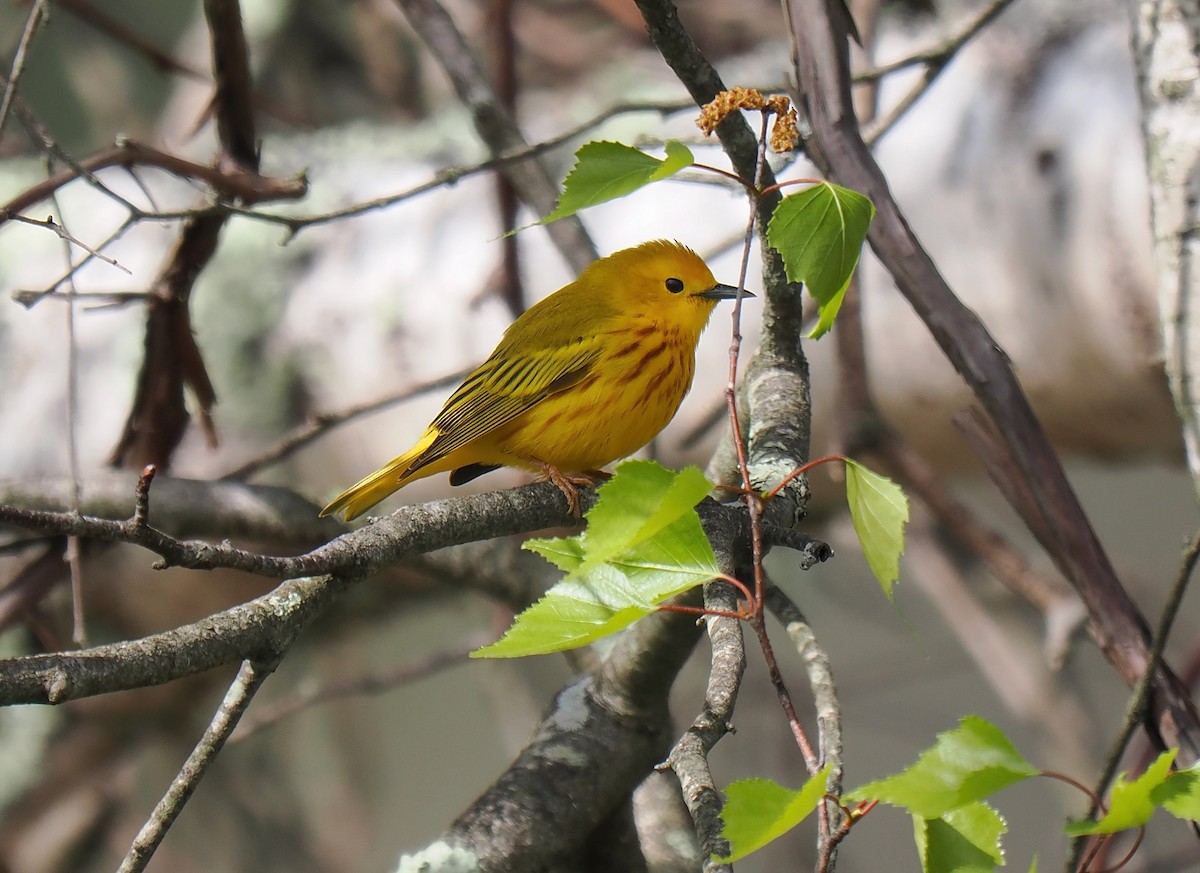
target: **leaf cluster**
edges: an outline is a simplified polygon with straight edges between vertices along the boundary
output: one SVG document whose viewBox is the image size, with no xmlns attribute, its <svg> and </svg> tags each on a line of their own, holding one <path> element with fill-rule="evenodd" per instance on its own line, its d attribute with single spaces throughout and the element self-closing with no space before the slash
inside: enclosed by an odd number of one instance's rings
<svg viewBox="0 0 1200 873">
<path fill-rule="evenodd" d="M 1003 732 L 980 716 L 965 716 L 957 728 L 938 735 L 935 744 L 921 753 L 914 763 L 897 774 L 866 784 L 843 795 L 839 801 L 859 804 L 848 812 L 847 829 L 862 819 L 879 802 L 907 811 L 913 820 L 915 845 L 924 873 L 990 873 L 1006 863 L 1002 839 L 1008 828 L 1003 817 L 988 801 L 999 791 L 1031 777 L 1046 774 L 1024 758 Z M 816 809 L 824 795 L 828 769 L 815 774 L 797 791 L 764 779 L 744 779 L 729 785 L 723 814 L 724 834 L 732 849 L 723 861 L 734 861 L 751 853 L 795 827 Z M 1108 834 L 1144 826 L 1160 807 L 1181 820 L 1200 820 L 1200 768 L 1171 772 L 1177 749 L 1162 753 L 1140 777 L 1130 780 L 1122 773 L 1113 785 L 1107 811 L 1097 820 L 1066 823 L 1063 832 L 1072 837 Z M 1036 872 L 1036 858 L 1028 869 Z"/>
</svg>

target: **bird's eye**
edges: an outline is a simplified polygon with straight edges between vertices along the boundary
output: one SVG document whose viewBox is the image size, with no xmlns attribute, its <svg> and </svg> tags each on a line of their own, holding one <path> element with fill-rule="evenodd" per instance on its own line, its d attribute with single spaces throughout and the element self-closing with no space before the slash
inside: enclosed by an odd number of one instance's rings
<svg viewBox="0 0 1200 873">
<path fill-rule="evenodd" d="M 678 278 L 672 277 L 665 280 L 665 286 L 668 291 L 674 294 L 681 293 L 684 289 L 684 282 Z"/>
</svg>

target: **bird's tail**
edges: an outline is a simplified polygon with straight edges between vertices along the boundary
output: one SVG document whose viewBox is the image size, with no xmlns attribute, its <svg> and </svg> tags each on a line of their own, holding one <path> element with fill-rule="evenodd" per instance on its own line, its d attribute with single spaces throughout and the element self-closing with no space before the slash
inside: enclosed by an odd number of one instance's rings
<svg viewBox="0 0 1200 873">
<path fill-rule="evenodd" d="M 431 429 L 408 451 L 344 491 L 321 510 L 321 517 L 342 513 L 347 522 L 359 516 L 410 481 L 436 472 L 414 465 L 438 433 Z"/>
</svg>

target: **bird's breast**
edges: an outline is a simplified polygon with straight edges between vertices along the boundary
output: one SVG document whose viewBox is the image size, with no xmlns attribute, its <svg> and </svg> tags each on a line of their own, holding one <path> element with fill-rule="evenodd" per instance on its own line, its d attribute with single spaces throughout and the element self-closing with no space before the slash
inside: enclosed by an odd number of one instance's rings
<svg viewBox="0 0 1200 873">
<path fill-rule="evenodd" d="M 502 450 L 552 464 L 566 471 L 582 471 L 600 468 L 643 447 L 670 422 L 690 387 L 694 371 L 694 340 L 682 332 L 648 324 L 605 333 L 602 353 L 588 375 L 574 385 L 543 400 L 496 436 Z"/>
</svg>

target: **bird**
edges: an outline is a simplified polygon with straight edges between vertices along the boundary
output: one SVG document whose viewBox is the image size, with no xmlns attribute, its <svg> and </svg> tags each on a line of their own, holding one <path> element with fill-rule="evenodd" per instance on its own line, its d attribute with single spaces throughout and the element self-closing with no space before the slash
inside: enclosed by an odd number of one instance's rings
<svg viewBox="0 0 1200 873">
<path fill-rule="evenodd" d="M 527 309 L 509 326 L 492 354 L 462 382 L 412 447 L 340 494 L 321 511 L 321 517 L 340 513 L 350 522 L 411 481 L 448 471 L 451 485 L 460 485 L 499 467 L 514 467 L 531 471 L 554 483 L 565 496 L 570 514 L 580 518 L 579 485 L 592 485 L 608 475 L 599 469 L 642 448 L 671 421 L 692 384 L 697 343 L 718 301 L 737 298 L 739 289 L 717 281 L 703 259 L 682 243 L 656 239 L 594 261 L 576 279 Z"/>
</svg>

